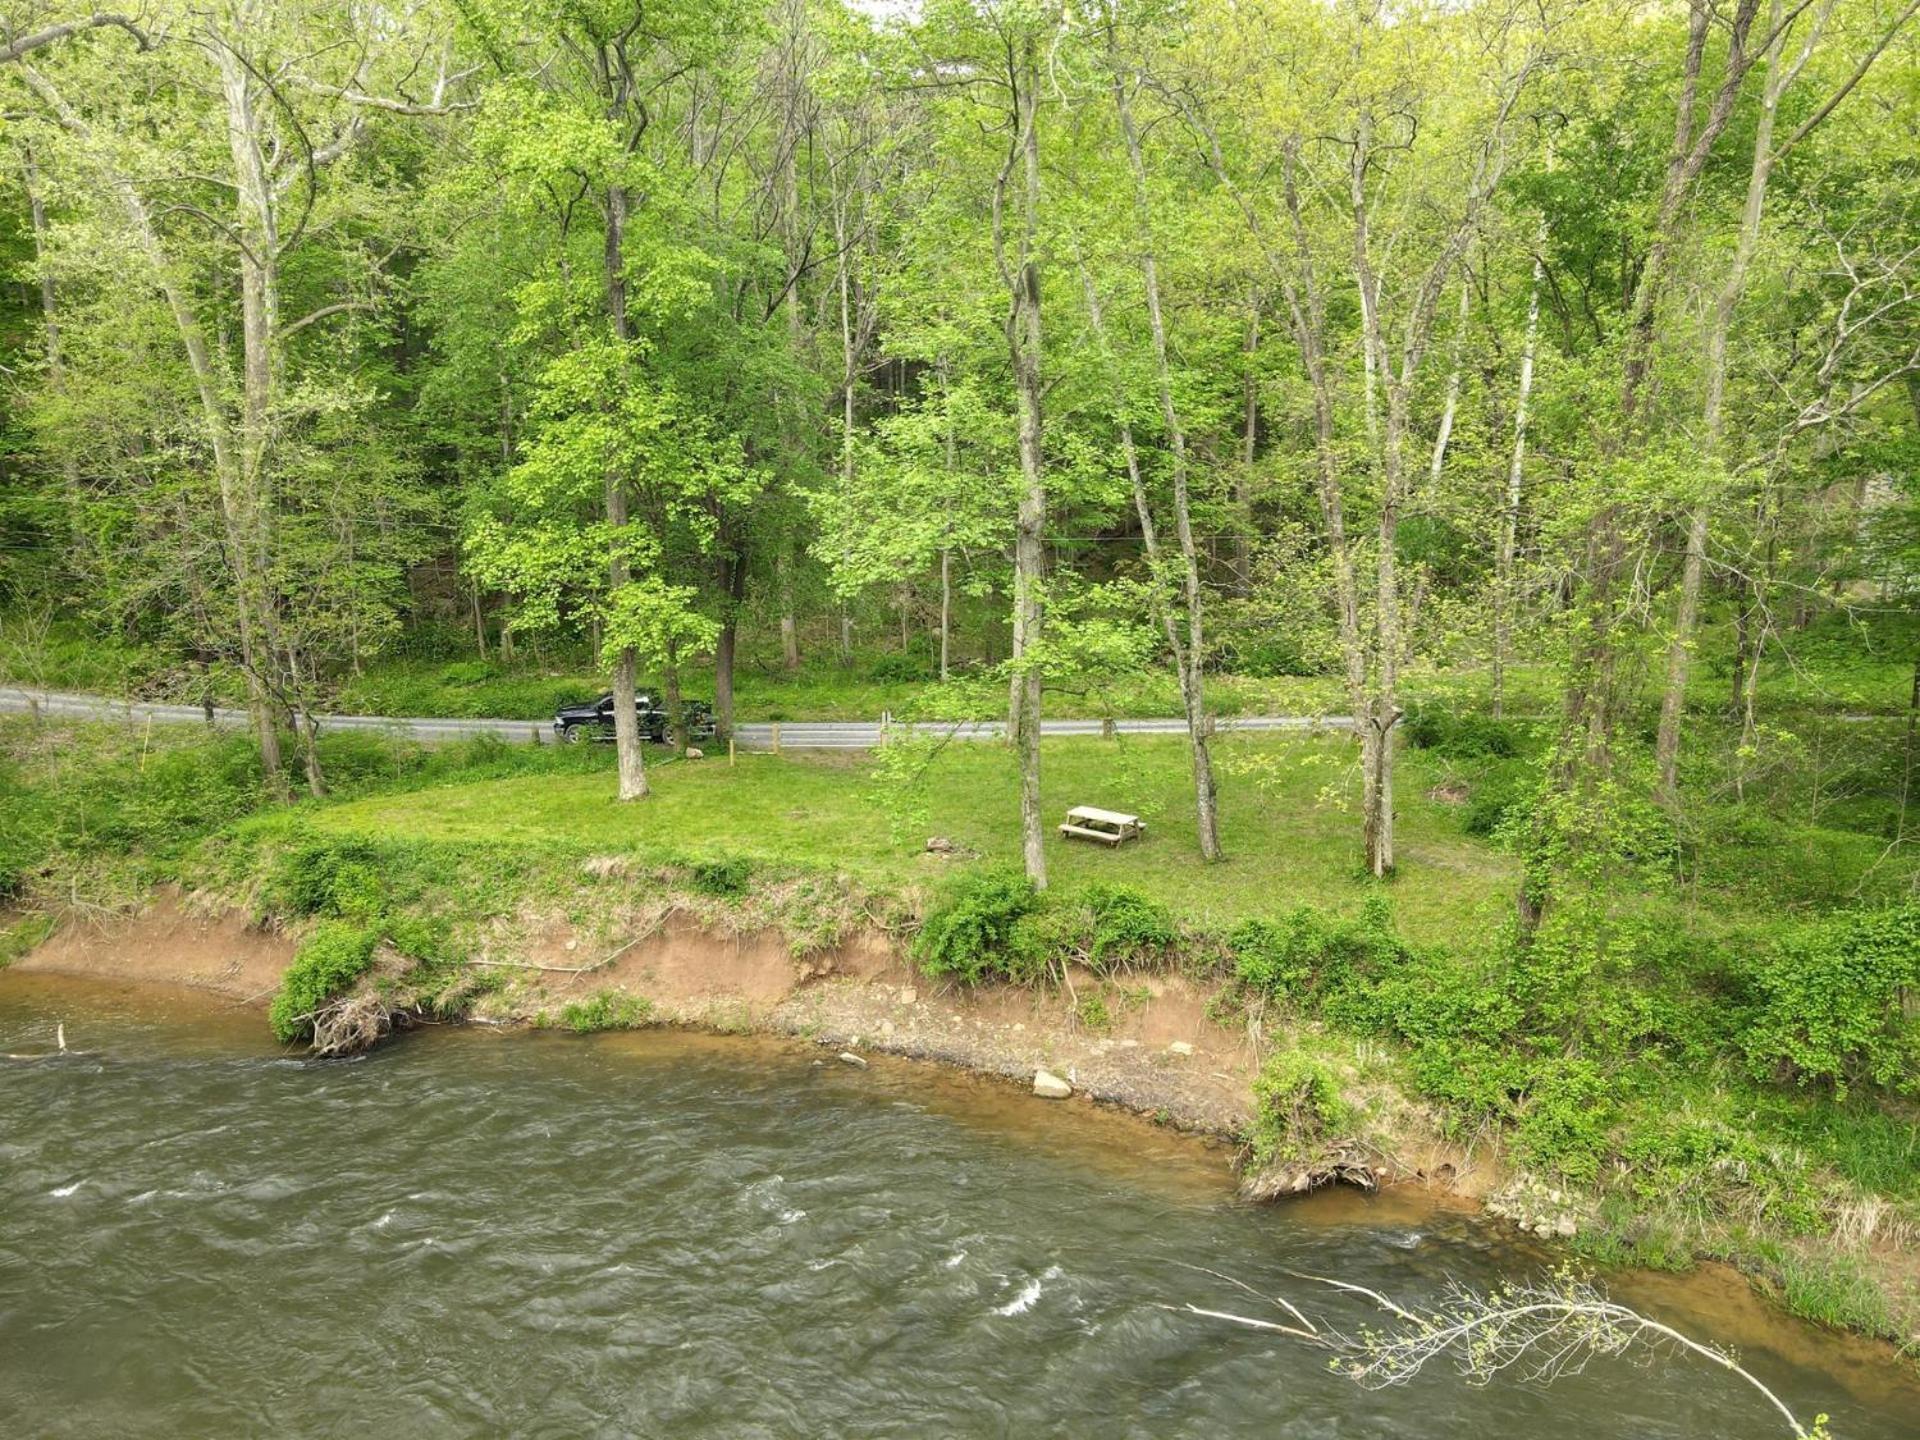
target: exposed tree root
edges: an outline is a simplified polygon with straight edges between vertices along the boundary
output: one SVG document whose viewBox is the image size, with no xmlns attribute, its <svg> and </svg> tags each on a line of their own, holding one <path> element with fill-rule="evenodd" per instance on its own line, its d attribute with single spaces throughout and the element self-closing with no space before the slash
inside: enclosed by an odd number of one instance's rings
<svg viewBox="0 0 1920 1440">
<path fill-rule="evenodd" d="M 396 1029 L 412 1027 L 421 1014 L 417 1006 L 397 1003 L 394 997 L 380 993 L 371 985 L 363 985 L 329 1002 L 314 1013 L 311 1049 L 315 1054 L 331 1057 L 352 1055 L 367 1050 Z"/>
<path fill-rule="evenodd" d="M 1368 1190 L 1379 1188 L 1380 1175 L 1377 1159 L 1367 1148 L 1355 1141 L 1338 1141 L 1323 1147 L 1309 1157 L 1275 1161 L 1245 1179 L 1241 1187 L 1242 1198 L 1263 1203 L 1304 1194 L 1327 1185 L 1345 1184 Z"/>
</svg>

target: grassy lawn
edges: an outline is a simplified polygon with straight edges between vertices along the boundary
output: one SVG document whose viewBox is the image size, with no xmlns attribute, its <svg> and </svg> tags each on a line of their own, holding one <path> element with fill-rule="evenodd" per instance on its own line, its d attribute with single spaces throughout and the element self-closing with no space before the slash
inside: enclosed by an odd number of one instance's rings
<svg viewBox="0 0 1920 1440">
<path fill-rule="evenodd" d="M 878 886 L 938 879 L 952 863 L 924 852 L 926 837 L 939 834 L 990 859 L 1018 862 L 1017 777 L 1012 753 L 1000 745 L 955 743 L 931 759 L 914 800 L 877 779 L 869 760 L 840 757 L 742 755 L 734 768 L 719 759 L 657 766 L 652 773 L 656 794 L 644 804 L 619 805 L 611 773 L 528 775 L 368 798 L 316 810 L 313 823 L 334 830 L 439 840 L 549 842 L 662 859 L 742 854 L 770 862 L 841 871 Z M 1322 792 L 1348 788 L 1352 749 L 1341 741 L 1224 736 L 1218 745 L 1226 863 L 1207 867 L 1197 859 L 1185 741 L 1170 736 L 1048 741 L 1042 759 L 1050 877 L 1060 887 L 1115 880 L 1155 894 L 1191 918 L 1220 922 L 1278 912 L 1305 900 L 1344 911 L 1365 893 L 1355 818 Z M 1401 872 L 1394 889 L 1403 925 L 1415 938 L 1454 940 L 1489 930 L 1510 907 L 1514 871 L 1510 859 L 1463 833 L 1453 808 L 1426 798 L 1441 773 L 1437 762 L 1408 751 L 1401 774 Z M 1147 838 L 1117 850 L 1060 839 L 1051 827 L 1072 804 L 1093 804 L 1140 813 L 1150 821 Z"/>
</svg>

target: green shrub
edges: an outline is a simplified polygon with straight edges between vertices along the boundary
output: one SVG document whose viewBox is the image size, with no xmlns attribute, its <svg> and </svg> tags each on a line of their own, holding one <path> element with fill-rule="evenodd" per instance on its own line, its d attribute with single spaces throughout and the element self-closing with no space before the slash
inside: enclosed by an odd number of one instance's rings
<svg viewBox="0 0 1920 1440">
<path fill-rule="evenodd" d="M 1254 1083 L 1255 1118 L 1252 1142 L 1256 1163 L 1307 1158 L 1324 1141 L 1354 1126 L 1359 1114 L 1342 1096 L 1337 1076 L 1322 1060 L 1301 1050 L 1275 1051 Z"/>
<path fill-rule="evenodd" d="M 438 678 L 442 684 L 453 686 L 471 686 L 481 684 L 498 678 L 500 672 L 489 662 L 481 660 L 469 660 L 448 664 L 440 668 Z"/>
<path fill-rule="evenodd" d="M 380 935 L 378 930 L 331 920 L 320 925 L 301 945 L 271 1004 L 268 1018 L 275 1034 L 282 1042 L 291 1043 L 311 1037 L 313 1013 L 354 984 L 371 966 Z"/>
<path fill-rule="evenodd" d="M 1008 947 L 999 968 L 1004 978 L 1017 985 L 1036 986 L 1053 979 L 1066 960 L 1084 952 L 1085 933 L 1084 914 L 1078 908 L 1052 904 L 1043 897 L 1036 908 L 1019 917 L 1011 927 Z"/>
<path fill-rule="evenodd" d="M 1467 802 L 1462 815 L 1462 825 L 1467 834 L 1492 839 L 1504 832 L 1511 832 L 1524 821 L 1539 785 L 1539 778 L 1535 767 L 1527 762 L 1513 761 L 1489 765 L 1469 783 Z"/>
<path fill-rule="evenodd" d="M 1513 758 L 1521 753 L 1522 730 L 1516 723 L 1429 703 L 1411 706 L 1401 723 L 1411 745 L 1451 759 L 1463 760 Z"/>
<path fill-rule="evenodd" d="M 1763 1003 L 1740 1041 L 1754 1071 L 1762 1076 L 1785 1071 L 1804 1081 L 1825 1081 L 1843 1095 L 1851 1084 L 1870 1083 L 1908 1094 L 1920 1093 L 1920 1019 L 1907 1013 L 1911 998 L 1920 988 L 1920 902 L 1841 916 L 1810 925 L 1781 940 L 1762 956 L 1754 976 Z"/>
<path fill-rule="evenodd" d="M 747 893 L 753 865 L 747 858 L 738 856 L 724 856 L 694 862 L 690 868 L 690 881 L 695 890 L 704 894 L 723 897 L 735 897 Z"/>
<path fill-rule="evenodd" d="M 56 922 L 52 912 L 32 912 L 9 923 L 0 923 L 0 969 L 4 969 L 14 961 L 27 955 L 53 932 Z"/>
<path fill-rule="evenodd" d="M 437 917 L 418 916 L 395 913 L 387 916 L 384 923 L 385 939 L 401 954 L 429 967 L 454 966 L 466 957 L 454 943 L 447 922 Z"/>
<path fill-rule="evenodd" d="M 1535 1067 L 1532 1086 L 1518 1110 L 1514 1142 L 1516 1154 L 1534 1167 L 1555 1172 L 1588 1184 L 1598 1177 L 1601 1160 L 1609 1151 L 1610 1131 L 1618 1111 L 1616 1094 L 1608 1079 L 1591 1062 L 1567 1055 Z"/>
<path fill-rule="evenodd" d="M 933 977 L 954 976 L 973 984 L 994 973 L 1007 974 L 1021 962 L 1016 952 L 1016 928 L 1020 921 L 1040 908 L 1041 898 L 1025 874 L 1007 867 L 992 867 L 965 873 L 950 882 L 926 918 L 914 944 L 914 955 L 924 972 Z"/>
<path fill-rule="evenodd" d="M 653 1009 L 651 1002 L 645 998 L 611 990 L 604 990 L 583 1001 L 567 1003 L 561 1010 L 560 1023 L 578 1035 L 601 1031 L 633 1029 L 645 1026 L 651 1020 Z"/>
<path fill-rule="evenodd" d="M 41 864 L 50 847 L 50 817 L 45 814 L 49 803 L 47 795 L 20 781 L 12 764 L 0 755 L 0 901 L 11 899 L 23 889 L 29 871 Z"/>
<path fill-rule="evenodd" d="M 1229 938 L 1237 977 L 1266 993 L 1297 998 L 1311 994 L 1325 1004 L 1378 976 L 1388 973 L 1410 953 L 1395 931 L 1390 903 L 1376 890 L 1364 900 L 1360 913 L 1349 920 L 1330 916 L 1309 906 L 1300 906 L 1279 921 L 1253 920 L 1238 925 Z M 1381 1028 L 1375 1022 L 1365 1028 Z"/>
<path fill-rule="evenodd" d="M 1314 968 L 1326 951 L 1328 926 L 1325 917 L 1312 906 L 1301 905 L 1279 920 L 1250 919 L 1237 926 L 1228 937 L 1236 977 L 1259 991 L 1279 998 L 1303 995 L 1310 987 Z"/>
<path fill-rule="evenodd" d="M 287 915 L 349 917 L 367 923 L 378 917 L 386 906 L 386 888 L 377 851 L 369 843 L 354 839 L 330 838 L 305 841 L 281 857 L 269 886 L 270 903 Z"/>
<path fill-rule="evenodd" d="M 868 668 L 868 677 L 873 681 L 883 683 L 909 683 L 934 679 L 934 670 L 928 658 L 924 655 L 912 652 L 892 652 L 877 657 Z"/>
<path fill-rule="evenodd" d="M 1751 1199 L 1772 1216 L 1805 1231 L 1817 1220 L 1819 1208 L 1796 1157 L 1792 1169 L 1781 1163 L 1783 1148 L 1769 1145 L 1744 1124 L 1731 1124 L 1716 1115 L 1670 1110 L 1661 1103 L 1652 1114 L 1634 1115 L 1618 1146 L 1628 1188 L 1642 1201 L 1667 1205 L 1704 1202 L 1724 1214 L 1736 1200 Z"/>
<path fill-rule="evenodd" d="M 423 771 L 428 763 L 426 748 L 410 739 L 376 730 L 346 728 L 323 733 L 318 746 L 329 790 L 339 797 L 358 795 L 405 781 Z"/>
<path fill-rule="evenodd" d="M 189 842 L 257 809 L 265 793 L 256 751 L 249 739 L 223 735 L 141 755 L 130 754 L 117 745 L 94 757 L 95 768 L 85 784 L 68 787 L 62 813 L 55 812 L 60 828 L 91 847 L 104 847 L 123 854 L 141 852 L 166 858 L 179 854 Z"/>
<path fill-rule="evenodd" d="M 1089 957 L 1096 968 L 1164 952 L 1179 938 L 1170 908 L 1136 889 L 1118 885 L 1096 884 L 1085 889 L 1083 898 L 1092 917 L 1093 925 Z"/>
<path fill-rule="evenodd" d="M 1105 997 L 1100 991 L 1092 991 L 1080 998 L 1075 1010 L 1077 1021 L 1083 1027 L 1091 1031 L 1104 1032 L 1112 1026 L 1113 1018 Z"/>
</svg>

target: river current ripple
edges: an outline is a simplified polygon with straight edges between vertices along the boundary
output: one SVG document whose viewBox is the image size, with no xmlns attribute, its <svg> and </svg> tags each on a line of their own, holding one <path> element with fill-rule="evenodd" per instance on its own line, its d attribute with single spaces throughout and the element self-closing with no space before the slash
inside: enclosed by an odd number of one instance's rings
<svg viewBox="0 0 1920 1440">
<path fill-rule="evenodd" d="M 1684 1360 L 1600 1361 L 1549 1388 L 1467 1386 L 1445 1369 L 1377 1394 L 1328 1373 L 1325 1356 L 1288 1340 L 1163 1309 L 1186 1302 L 1283 1319 L 1199 1266 L 1290 1297 L 1344 1328 L 1373 1318 L 1364 1303 L 1314 1291 L 1289 1271 L 1337 1275 L 1422 1301 L 1455 1277 L 1477 1285 L 1540 1263 L 1468 1217 L 1357 1200 L 1253 1211 L 1234 1202 L 1220 1155 L 1127 1123 L 894 1064 L 857 1072 L 804 1047 L 651 1035 L 587 1038 L 450 1033 L 411 1037 L 357 1063 L 289 1059 L 260 1043 L 258 1014 L 215 1027 L 160 1015 L 128 996 L 88 999 L 0 980 L 0 1052 L 44 1047 L 57 1011 L 83 1055 L 0 1066 L 0 1436 L 393 1436 L 1350 1437 L 1761 1437 L 1784 1432 L 1734 1379 Z M 1804 1414 L 1832 1410 L 1842 1440 L 1890 1440 L 1920 1434 L 1916 1393 L 1890 1378 L 1873 1393 L 1788 1347 L 1745 1354 Z"/>
</svg>

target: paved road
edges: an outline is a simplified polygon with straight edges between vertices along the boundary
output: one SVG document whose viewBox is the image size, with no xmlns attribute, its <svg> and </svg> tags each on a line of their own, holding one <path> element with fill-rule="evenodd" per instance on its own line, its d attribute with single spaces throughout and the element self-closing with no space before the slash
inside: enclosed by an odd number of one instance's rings
<svg viewBox="0 0 1920 1440">
<path fill-rule="evenodd" d="M 207 713 L 199 706 L 125 701 L 94 695 L 0 687 L 0 711 L 24 712 L 37 707 L 46 716 L 149 723 L 204 723 Z M 405 735 L 426 742 L 456 740 L 488 733 L 513 743 L 554 743 L 555 736 L 550 723 L 496 719 L 414 718 L 329 715 L 321 718 L 322 730 L 365 729 Z M 777 729 L 779 749 L 856 750 L 877 746 L 883 733 L 883 722 L 805 721 L 737 724 L 734 737 L 742 749 L 773 750 Z M 1304 731 L 1349 728 L 1346 717 L 1221 717 L 1215 724 L 1220 731 Z M 915 733 L 964 740 L 1001 739 L 1006 729 L 1003 721 L 962 722 L 919 722 L 910 727 Z M 1127 734 L 1183 734 L 1183 719 L 1115 720 L 1114 729 Z M 1043 720 L 1044 736 L 1100 735 L 1101 720 Z M 216 726 L 242 729 L 247 723 L 246 711 L 221 707 L 213 712 Z"/>
</svg>

